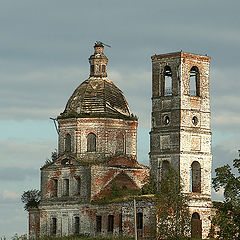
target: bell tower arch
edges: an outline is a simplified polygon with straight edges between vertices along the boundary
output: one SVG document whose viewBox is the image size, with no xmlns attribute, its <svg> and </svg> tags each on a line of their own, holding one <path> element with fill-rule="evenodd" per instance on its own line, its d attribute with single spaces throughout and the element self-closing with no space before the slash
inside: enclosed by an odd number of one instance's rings
<svg viewBox="0 0 240 240">
<path fill-rule="evenodd" d="M 179 172 L 183 183 L 183 192 L 188 193 L 191 197 L 189 208 L 191 213 L 197 212 L 202 222 L 202 235 L 205 239 L 210 228 L 211 196 L 211 167 L 212 163 L 211 144 L 210 113 L 209 84 L 209 69 L 210 57 L 206 56 L 183 52 L 165 54 L 157 55 L 152 56 L 152 126 L 150 134 L 150 160 L 151 176 L 157 184 L 162 178 L 164 163 L 167 161 Z M 171 91 L 168 91 L 166 83 L 171 78 Z"/>
</svg>

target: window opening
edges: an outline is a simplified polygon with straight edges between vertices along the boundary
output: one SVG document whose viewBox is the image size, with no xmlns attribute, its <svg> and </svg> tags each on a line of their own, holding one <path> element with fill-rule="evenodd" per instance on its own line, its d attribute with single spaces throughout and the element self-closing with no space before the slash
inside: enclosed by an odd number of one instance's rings
<svg viewBox="0 0 240 240">
<path fill-rule="evenodd" d="M 102 228 L 102 216 L 96 216 L 96 230 L 97 232 L 101 232 Z"/>
<path fill-rule="evenodd" d="M 170 123 L 170 117 L 167 115 L 165 115 L 163 119 L 164 124 L 167 125 Z"/>
<path fill-rule="evenodd" d="M 199 163 L 200 162 L 194 161 L 191 166 L 191 188 L 192 192 L 201 193 L 201 167 Z"/>
<path fill-rule="evenodd" d="M 57 219 L 56 218 L 52 218 L 52 235 L 56 235 L 57 231 Z"/>
<path fill-rule="evenodd" d="M 200 238 L 201 240 L 202 236 L 202 220 L 201 222 L 200 217 L 198 213 L 196 212 L 192 214 L 192 225 L 191 234 L 192 238 Z"/>
<path fill-rule="evenodd" d="M 54 191 L 53 196 L 56 197 L 57 197 L 58 193 L 58 180 L 57 179 L 53 179 L 54 189 Z"/>
<path fill-rule="evenodd" d="M 137 213 L 136 219 L 137 223 L 137 229 L 140 229 L 138 230 L 143 229 L 143 213 Z"/>
<path fill-rule="evenodd" d="M 106 66 L 104 65 L 102 65 L 102 72 L 105 72 L 106 70 Z"/>
<path fill-rule="evenodd" d="M 64 196 L 69 196 L 69 179 L 64 179 Z"/>
<path fill-rule="evenodd" d="M 168 66 L 166 66 L 164 70 L 164 96 L 168 96 L 172 95 L 172 75 L 171 68 Z"/>
<path fill-rule="evenodd" d="M 89 133 L 87 137 L 87 152 L 96 152 L 96 135 L 93 133 Z"/>
<path fill-rule="evenodd" d="M 125 152 L 125 142 L 124 135 L 121 133 L 117 135 L 117 143 L 116 152 L 126 153 Z"/>
<path fill-rule="evenodd" d="M 108 215 L 108 232 L 113 232 L 114 226 L 114 216 L 112 215 Z"/>
<path fill-rule="evenodd" d="M 74 220 L 75 218 L 75 234 L 79 234 L 80 232 L 80 221 L 79 217 L 75 217 Z"/>
<path fill-rule="evenodd" d="M 90 68 L 91 73 L 94 73 L 94 65 L 91 65 Z"/>
<path fill-rule="evenodd" d="M 198 119 L 195 115 L 192 119 L 193 126 L 194 124 L 196 126 L 198 123 Z"/>
<path fill-rule="evenodd" d="M 66 152 L 70 152 L 71 150 L 71 135 L 69 133 L 66 135 L 65 142 L 65 150 Z"/>
<path fill-rule="evenodd" d="M 190 80 L 189 84 L 190 90 L 190 95 L 193 96 L 200 96 L 200 86 L 199 71 L 197 67 L 195 66 L 191 68 L 190 73 Z"/>
<path fill-rule="evenodd" d="M 80 195 L 81 193 L 81 179 L 79 178 L 77 178 L 77 195 Z"/>
<path fill-rule="evenodd" d="M 123 230 L 122 227 L 122 214 L 119 214 L 119 232 L 121 235 Z"/>
</svg>

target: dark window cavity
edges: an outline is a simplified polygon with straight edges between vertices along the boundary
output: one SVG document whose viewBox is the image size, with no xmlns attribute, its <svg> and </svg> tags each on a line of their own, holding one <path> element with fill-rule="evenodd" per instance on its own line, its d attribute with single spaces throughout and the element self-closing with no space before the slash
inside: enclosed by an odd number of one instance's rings
<svg viewBox="0 0 240 240">
<path fill-rule="evenodd" d="M 122 214 L 119 214 L 119 232 L 121 235 L 123 230 L 122 227 Z"/>
<path fill-rule="evenodd" d="M 193 126 L 194 124 L 196 126 L 198 123 L 198 119 L 195 115 L 192 119 Z"/>
<path fill-rule="evenodd" d="M 191 68 L 190 73 L 190 80 L 189 84 L 190 90 L 190 95 L 193 96 L 200 96 L 200 76 L 198 68 L 195 66 Z"/>
<path fill-rule="evenodd" d="M 89 133 L 87 137 L 87 152 L 96 152 L 96 135 L 93 133 Z"/>
<path fill-rule="evenodd" d="M 168 125 L 170 122 L 170 117 L 166 115 L 163 117 L 163 121 L 165 125 Z"/>
<path fill-rule="evenodd" d="M 68 133 L 65 138 L 65 151 L 67 152 L 71 152 L 71 135 Z"/>
<path fill-rule="evenodd" d="M 51 231 L 52 235 L 56 235 L 57 231 L 57 219 L 56 218 L 52 218 L 52 224 L 51 222 L 52 227 L 51 225 Z"/>
<path fill-rule="evenodd" d="M 99 234 L 102 230 L 102 216 L 96 216 L 96 232 L 99 232 Z"/>
<path fill-rule="evenodd" d="M 81 193 L 81 178 L 78 178 L 76 179 L 77 183 L 77 195 L 80 195 Z"/>
<path fill-rule="evenodd" d="M 164 96 L 168 96 L 172 95 L 172 72 L 170 67 L 168 66 L 166 66 L 164 70 L 164 92 L 163 90 Z"/>
<path fill-rule="evenodd" d="M 137 221 L 137 229 L 140 229 L 138 230 L 143 229 L 143 213 L 137 213 L 136 219 Z"/>
<path fill-rule="evenodd" d="M 80 232 L 80 221 L 79 217 L 75 217 L 74 220 L 75 229 L 74 233 L 77 234 L 81 233 Z"/>
<path fill-rule="evenodd" d="M 102 72 L 105 72 L 106 70 L 106 66 L 104 65 L 102 65 Z"/>
<path fill-rule="evenodd" d="M 91 65 L 90 68 L 90 72 L 93 73 L 94 73 L 94 65 Z"/>
<path fill-rule="evenodd" d="M 108 215 L 108 232 L 113 232 L 114 226 L 114 216 L 112 215 Z"/>
<path fill-rule="evenodd" d="M 194 161 L 191 166 L 191 184 L 192 192 L 201 193 L 201 167 L 199 162 L 195 161 Z"/>
</svg>

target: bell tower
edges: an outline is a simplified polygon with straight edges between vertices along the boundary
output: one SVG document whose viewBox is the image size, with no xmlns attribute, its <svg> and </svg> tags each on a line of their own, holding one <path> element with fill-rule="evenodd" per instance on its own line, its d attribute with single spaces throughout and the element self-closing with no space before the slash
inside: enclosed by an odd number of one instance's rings
<svg viewBox="0 0 240 240">
<path fill-rule="evenodd" d="M 211 198 L 211 167 L 212 163 L 211 144 L 210 113 L 209 84 L 209 67 L 210 57 L 206 56 L 183 52 L 172 53 L 152 56 L 152 126 L 150 134 L 150 159 L 151 175 L 155 182 L 159 183 L 170 163 L 180 174 L 183 185 L 183 192 L 189 194 L 191 198 L 189 208 L 192 215 L 192 220 L 198 219 L 198 228 L 201 232 L 195 233 L 193 228 L 191 234 L 206 238 L 210 228 Z"/>
</svg>

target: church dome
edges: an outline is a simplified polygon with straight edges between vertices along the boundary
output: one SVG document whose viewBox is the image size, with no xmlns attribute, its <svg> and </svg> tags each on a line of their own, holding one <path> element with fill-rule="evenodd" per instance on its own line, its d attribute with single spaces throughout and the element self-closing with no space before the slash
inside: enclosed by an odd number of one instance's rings
<svg viewBox="0 0 240 240">
<path fill-rule="evenodd" d="M 130 117 L 130 113 L 129 109 L 128 104 L 122 92 L 113 82 L 106 78 L 99 78 L 91 77 L 84 81 L 74 92 L 68 101 L 65 110 L 63 114 L 66 115 L 71 114 L 86 115 L 90 115 L 95 116 L 93 115 L 109 116 Z"/>
<path fill-rule="evenodd" d="M 68 101 L 66 107 L 64 111 L 60 117 L 98 117 L 127 118 L 131 117 L 129 108 L 126 100 L 121 90 L 111 81 L 107 77 L 107 65 L 108 61 L 107 57 L 103 53 L 104 46 L 101 42 L 97 42 L 94 47 L 95 51 L 93 55 L 91 55 L 89 59 L 90 67 L 90 77 L 81 84 L 76 89 Z"/>
</svg>

